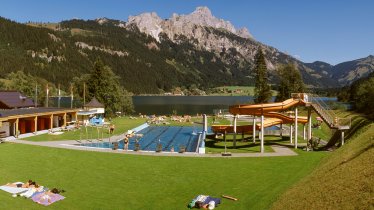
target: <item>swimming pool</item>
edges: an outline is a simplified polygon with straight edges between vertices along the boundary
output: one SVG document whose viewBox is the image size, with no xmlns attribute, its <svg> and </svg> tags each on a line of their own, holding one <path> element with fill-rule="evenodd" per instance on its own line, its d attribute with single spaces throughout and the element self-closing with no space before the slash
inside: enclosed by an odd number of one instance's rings
<svg viewBox="0 0 374 210">
<path fill-rule="evenodd" d="M 135 150 L 136 140 L 139 144 L 139 149 L 143 151 L 156 151 L 158 143 L 162 145 L 162 151 L 170 151 L 173 147 L 175 152 L 179 152 L 180 147 L 185 147 L 185 152 L 196 152 L 198 142 L 199 134 L 202 130 L 202 127 L 184 126 L 149 126 L 137 132 L 137 134 L 142 134 L 142 136 L 137 135 L 129 139 L 128 150 Z M 96 143 L 85 143 L 78 145 L 81 146 L 93 147 L 102 148 L 113 148 L 114 145 L 113 142 L 98 142 Z M 124 149 L 124 141 L 120 140 L 118 143 L 118 149 Z"/>
</svg>

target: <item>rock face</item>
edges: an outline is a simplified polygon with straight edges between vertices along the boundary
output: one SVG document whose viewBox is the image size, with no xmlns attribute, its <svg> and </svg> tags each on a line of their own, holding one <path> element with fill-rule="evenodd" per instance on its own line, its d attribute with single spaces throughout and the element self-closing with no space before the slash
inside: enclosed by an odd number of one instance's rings
<svg viewBox="0 0 374 210">
<path fill-rule="evenodd" d="M 159 34 L 164 30 L 161 28 L 163 24 L 163 20 L 154 12 L 150 13 L 144 13 L 140 15 L 136 16 L 129 16 L 127 25 L 135 24 L 139 29 L 142 32 L 150 35 L 156 39 L 158 41 L 160 41 L 159 36 Z"/>
<path fill-rule="evenodd" d="M 162 20 L 155 12 L 149 13 L 144 13 L 137 16 L 130 16 L 126 25 L 130 25 L 133 24 L 137 25 L 140 31 L 150 35 L 160 42 L 159 35 L 162 32 L 166 33 L 170 39 L 173 39 L 175 35 L 192 35 L 191 32 L 198 27 L 211 27 L 217 29 L 225 30 L 238 36 L 244 38 L 253 38 L 252 36 L 246 28 L 242 28 L 238 30 L 228 21 L 214 17 L 208 7 L 197 7 L 195 11 L 190 14 L 186 15 L 179 15 L 174 13 L 170 19 Z"/>
</svg>

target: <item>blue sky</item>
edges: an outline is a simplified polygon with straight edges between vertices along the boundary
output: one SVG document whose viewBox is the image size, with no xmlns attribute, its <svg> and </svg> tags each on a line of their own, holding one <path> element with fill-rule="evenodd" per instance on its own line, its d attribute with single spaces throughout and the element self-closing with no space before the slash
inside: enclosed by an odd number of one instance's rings
<svg viewBox="0 0 374 210">
<path fill-rule="evenodd" d="M 169 18 L 172 13 L 187 14 L 193 11 L 198 6 L 208 6 L 216 17 L 228 20 L 237 27 L 247 27 L 256 40 L 279 49 L 306 62 L 311 62 L 319 60 L 333 64 L 365 57 L 369 55 L 374 55 L 374 0 L 255 0 L 254 0 L 208 0 L 204 1 L 200 0 L 131 0 L 62 0 L 58 1 L 50 0 L 2 0 L 0 6 L 0 16 L 21 22 L 33 21 L 54 22 L 73 18 L 92 19 L 100 17 L 106 17 L 114 19 L 127 20 L 128 16 L 153 11 L 163 18 Z"/>
</svg>

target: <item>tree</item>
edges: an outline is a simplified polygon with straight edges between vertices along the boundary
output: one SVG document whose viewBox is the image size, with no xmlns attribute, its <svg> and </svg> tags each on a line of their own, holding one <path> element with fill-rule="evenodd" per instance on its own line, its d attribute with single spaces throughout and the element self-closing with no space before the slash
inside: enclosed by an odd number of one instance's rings
<svg viewBox="0 0 374 210">
<path fill-rule="evenodd" d="M 264 55 L 261 48 L 259 48 L 255 58 L 255 80 L 254 99 L 255 103 L 264 103 L 268 102 L 272 95 L 270 86 L 268 83 L 268 75 L 266 63 Z"/>
<path fill-rule="evenodd" d="M 105 104 L 106 113 L 110 116 L 114 115 L 118 111 L 129 113 L 133 112 L 133 106 L 131 96 L 119 83 L 119 77 L 115 75 L 111 69 L 107 66 L 105 66 L 101 60 L 97 59 L 93 66 L 93 70 L 89 76 L 87 83 L 88 97 L 90 98 L 95 97 L 101 102 Z"/>
<path fill-rule="evenodd" d="M 301 75 L 295 64 L 293 64 L 289 63 L 289 64 L 284 65 L 279 68 L 278 72 L 280 80 L 280 84 L 278 88 L 278 94 L 276 98 L 276 101 L 283 101 L 287 99 L 291 96 L 291 93 L 297 93 L 304 92 L 305 88 Z"/>
<path fill-rule="evenodd" d="M 353 99 L 354 99 L 353 103 L 355 108 L 360 112 L 367 114 L 367 115 L 370 119 L 374 119 L 373 106 L 374 108 L 374 76 L 372 76 L 360 82 L 358 85 L 351 94 L 353 94 Z"/>
<path fill-rule="evenodd" d="M 35 77 L 29 74 L 26 74 L 22 71 L 15 71 L 17 72 L 12 72 L 7 75 L 6 75 L 4 79 L 0 79 L 0 89 L 9 90 L 16 90 L 20 92 L 26 96 L 34 100 L 35 100 L 35 89 L 37 85 L 38 87 L 38 97 L 37 101 L 39 105 L 43 105 L 45 101 L 46 93 L 44 92 L 46 92 L 45 88 L 48 81 L 39 77 Z M 56 90 L 55 86 L 54 85 L 50 85 L 50 90 L 51 92 Z"/>
</svg>

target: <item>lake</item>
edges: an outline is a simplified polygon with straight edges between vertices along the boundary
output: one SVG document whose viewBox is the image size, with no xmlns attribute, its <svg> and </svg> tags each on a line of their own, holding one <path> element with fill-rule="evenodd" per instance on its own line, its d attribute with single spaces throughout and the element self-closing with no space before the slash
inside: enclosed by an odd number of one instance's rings
<svg viewBox="0 0 374 210">
<path fill-rule="evenodd" d="M 153 114 L 160 115 L 168 115 L 176 112 L 176 114 L 180 115 L 187 114 L 191 115 L 202 114 L 213 114 L 213 110 L 218 109 L 228 109 L 230 105 L 250 103 L 253 103 L 253 97 L 249 96 L 133 96 L 133 100 L 134 106 L 136 113 L 140 113 L 149 115 Z"/>
<path fill-rule="evenodd" d="M 189 114 L 187 115 L 206 114 L 214 114 L 214 110 L 224 109 L 228 109 L 230 105 L 253 103 L 253 96 L 133 96 L 133 100 L 134 106 L 136 113 L 140 113 L 150 115 L 154 114 L 159 115 L 168 115 L 174 113 L 180 115 Z M 320 97 L 325 101 L 336 101 L 336 98 L 332 98 Z M 272 101 L 276 98 L 272 97 Z"/>
</svg>

